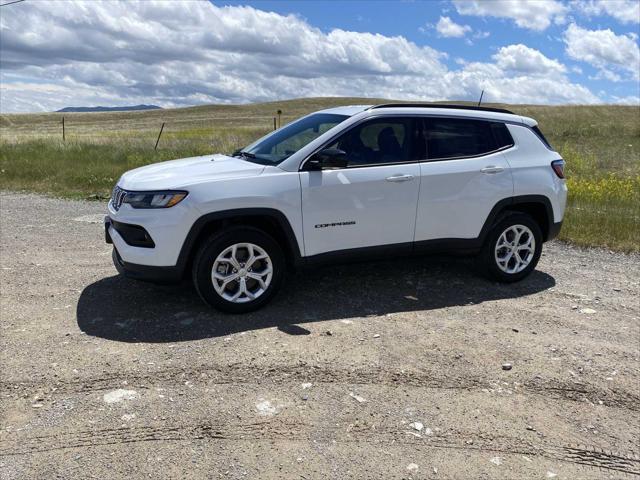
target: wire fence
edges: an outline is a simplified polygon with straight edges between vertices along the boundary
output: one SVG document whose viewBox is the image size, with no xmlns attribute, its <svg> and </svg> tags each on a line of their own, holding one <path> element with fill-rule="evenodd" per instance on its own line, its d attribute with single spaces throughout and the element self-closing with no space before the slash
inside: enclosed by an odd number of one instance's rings
<svg viewBox="0 0 640 480">
<path fill-rule="evenodd" d="M 215 118 L 196 115 L 163 119 L 158 115 L 132 115 L 124 116 L 114 115 L 76 114 L 59 116 L 51 114 L 31 115 L 28 122 L 22 115 L 4 115 L 0 117 L 0 141 L 4 143 L 16 143 L 34 141 L 50 141 L 66 143 L 92 143 L 99 144 L 122 143 L 145 144 L 156 150 L 181 144 L 196 144 L 216 146 L 237 145 L 243 146 L 281 126 L 283 121 L 290 120 L 280 112 L 274 116 L 241 116 Z"/>
</svg>

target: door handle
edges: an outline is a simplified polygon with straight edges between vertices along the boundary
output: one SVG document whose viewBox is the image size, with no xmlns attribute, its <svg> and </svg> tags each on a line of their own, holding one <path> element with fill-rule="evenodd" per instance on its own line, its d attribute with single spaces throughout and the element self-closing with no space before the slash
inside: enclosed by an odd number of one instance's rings
<svg viewBox="0 0 640 480">
<path fill-rule="evenodd" d="M 481 169 L 481 173 L 489 174 L 493 174 L 502 172 L 504 169 L 503 167 L 495 166 L 491 165 L 493 166 L 488 166 Z"/>
<path fill-rule="evenodd" d="M 408 181 L 413 179 L 415 177 L 412 175 L 407 174 L 405 175 L 397 175 L 391 176 L 386 178 L 386 181 L 393 182 L 403 182 Z"/>
</svg>

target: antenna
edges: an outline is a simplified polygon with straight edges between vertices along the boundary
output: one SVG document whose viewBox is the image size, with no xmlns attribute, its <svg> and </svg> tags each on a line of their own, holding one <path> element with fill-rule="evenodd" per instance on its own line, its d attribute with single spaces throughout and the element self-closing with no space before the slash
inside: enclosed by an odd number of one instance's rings
<svg viewBox="0 0 640 480">
<path fill-rule="evenodd" d="M 484 88 L 481 93 L 480 98 L 477 105 L 479 107 L 481 104 L 484 92 Z"/>
</svg>

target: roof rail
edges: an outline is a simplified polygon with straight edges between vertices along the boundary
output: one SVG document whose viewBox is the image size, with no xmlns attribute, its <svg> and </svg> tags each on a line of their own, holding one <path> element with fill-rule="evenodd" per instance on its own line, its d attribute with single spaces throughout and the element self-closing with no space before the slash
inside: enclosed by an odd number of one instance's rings
<svg viewBox="0 0 640 480">
<path fill-rule="evenodd" d="M 366 110 L 369 110 L 383 108 L 396 108 L 400 107 L 421 108 L 431 108 L 454 109 L 482 111 L 512 114 L 514 113 L 510 110 L 497 108 L 473 106 L 449 104 L 437 104 L 415 103 L 392 103 L 388 104 L 373 105 Z"/>
</svg>

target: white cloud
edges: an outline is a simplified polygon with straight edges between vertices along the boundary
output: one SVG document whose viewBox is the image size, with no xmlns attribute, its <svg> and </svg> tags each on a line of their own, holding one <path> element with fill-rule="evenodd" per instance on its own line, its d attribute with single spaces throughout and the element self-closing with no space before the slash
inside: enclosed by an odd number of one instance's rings
<svg viewBox="0 0 640 480">
<path fill-rule="evenodd" d="M 462 25 L 458 24 L 451 20 L 451 18 L 446 16 L 441 16 L 439 20 L 436 25 L 436 29 L 439 35 L 443 37 L 454 37 L 458 38 L 460 37 L 464 37 L 466 33 L 471 32 L 471 27 L 467 25 Z"/>
<path fill-rule="evenodd" d="M 640 76 L 640 49 L 637 42 L 638 37 L 634 34 L 617 35 L 609 29 L 603 30 L 589 30 L 581 28 L 574 24 L 570 24 L 564 34 L 564 40 L 566 44 L 566 52 L 571 58 L 585 62 L 599 69 L 600 77 L 611 80 L 622 80 L 620 73 L 631 79 L 638 80 Z"/>
<path fill-rule="evenodd" d="M 522 44 L 518 44 L 500 48 L 492 58 L 496 61 L 496 65 L 503 70 L 507 71 L 518 72 L 529 75 L 553 75 L 567 72 L 565 66 L 556 60 L 550 59 L 537 50 L 528 47 Z"/>
<path fill-rule="evenodd" d="M 489 37 L 490 36 L 490 32 L 488 31 L 477 31 L 473 36 L 474 39 L 484 39 Z"/>
<path fill-rule="evenodd" d="M 564 19 L 565 15 L 568 11 L 568 7 L 555 0 L 493 0 L 489 1 L 475 0 L 453 0 L 453 3 L 458 13 L 462 15 L 487 16 L 491 17 L 512 19 L 520 27 L 538 31 L 545 30 L 552 22 L 557 23 L 564 23 Z"/>
<path fill-rule="evenodd" d="M 601 103 L 600 99 L 590 92 L 588 88 L 581 85 L 572 83 L 563 75 L 544 76 L 536 74 L 511 74 L 502 70 L 494 64 L 480 63 L 467 63 L 455 79 L 471 91 L 476 91 L 478 95 L 481 90 L 485 90 L 484 101 L 491 102 L 544 104 L 580 104 Z"/>
<path fill-rule="evenodd" d="M 589 79 L 594 80 L 606 80 L 612 82 L 620 82 L 624 79 L 618 74 L 609 70 L 603 68 L 603 69 L 599 70 L 595 76 L 590 76 Z"/>
<path fill-rule="evenodd" d="M 572 7 L 579 12 L 590 17 L 604 15 L 608 15 L 623 23 L 640 23 L 640 1 L 636 0 L 578 0 L 571 3 Z"/>
<path fill-rule="evenodd" d="M 620 97 L 614 96 L 612 97 L 613 101 L 614 104 L 627 105 L 640 106 L 640 96 L 635 95 L 637 96 L 632 96 Z"/>
<path fill-rule="evenodd" d="M 295 15 L 284 16 L 247 7 L 218 7 L 208 2 L 24 2 L 19 9 L 3 10 L 0 20 L 0 110 L 5 111 L 51 110 L 74 105 L 116 105 L 152 103 L 167 107 L 209 103 L 237 103 L 309 96 L 361 96 L 424 100 L 475 99 L 484 87 L 486 101 L 553 103 L 594 103 L 600 100 L 585 87 L 573 83 L 566 77 L 562 65 L 523 45 L 506 46 L 498 52 L 491 63 L 462 63 L 453 70 L 443 63 L 446 54 L 427 46 L 419 46 L 403 37 L 335 30 L 325 33 Z"/>
</svg>

